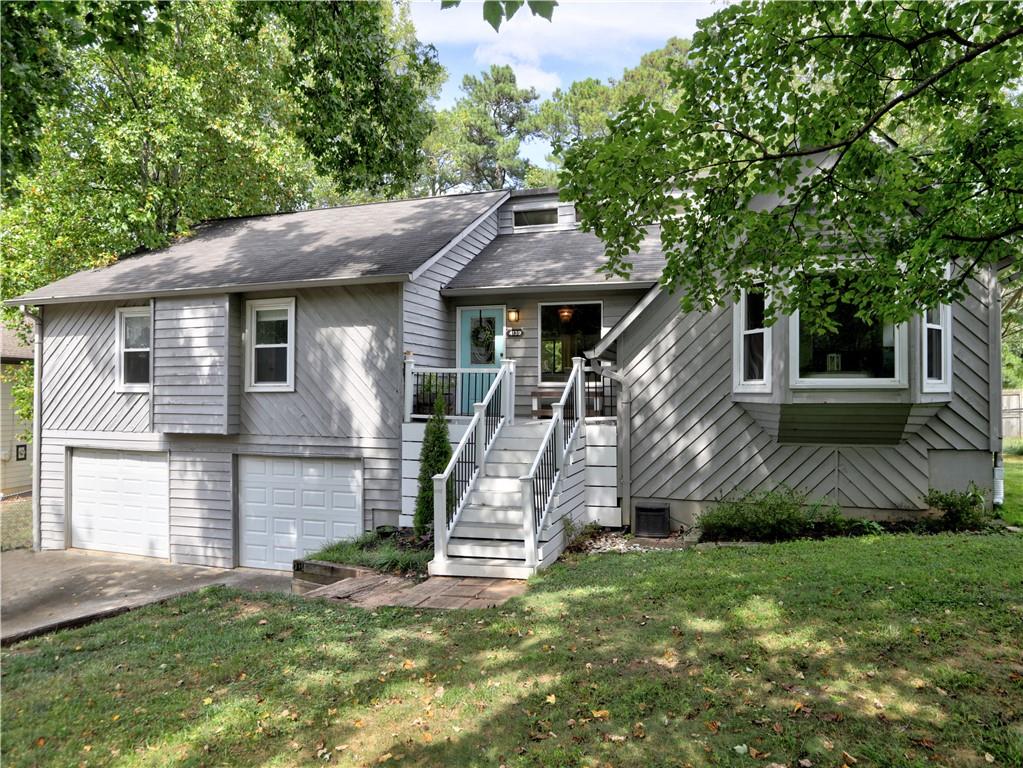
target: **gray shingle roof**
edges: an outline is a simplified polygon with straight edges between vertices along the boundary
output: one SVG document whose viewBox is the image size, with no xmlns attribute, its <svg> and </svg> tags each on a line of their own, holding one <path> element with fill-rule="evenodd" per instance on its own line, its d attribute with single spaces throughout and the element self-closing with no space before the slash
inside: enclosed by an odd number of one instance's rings
<svg viewBox="0 0 1023 768">
<path fill-rule="evenodd" d="M 0 357 L 4 362 L 24 360 L 32 360 L 34 356 L 34 351 L 32 347 L 22 343 L 17 331 L 0 325 Z M 29 332 L 29 338 L 31 338 L 31 332 Z"/>
<path fill-rule="evenodd" d="M 660 277 L 664 263 L 659 243 L 659 233 L 653 229 L 642 243 L 639 252 L 632 257 L 633 269 L 628 282 L 616 277 L 609 280 L 597 269 L 606 262 L 604 245 L 594 234 L 580 230 L 557 231 L 504 235 L 496 238 L 445 287 L 448 291 L 471 290 L 489 288 L 518 288 L 536 286 L 563 286 L 627 282 L 642 285 L 652 285 Z"/>
<path fill-rule="evenodd" d="M 227 291 L 248 287 L 323 281 L 400 279 L 413 272 L 475 220 L 508 195 L 507 190 L 398 201 L 215 221 L 197 226 L 192 236 L 162 249 L 126 257 L 107 267 L 77 273 L 19 297 L 10 303 L 37 304 L 120 295 L 155 295 L 178 291 L 222 290 Z"/>
</svg>

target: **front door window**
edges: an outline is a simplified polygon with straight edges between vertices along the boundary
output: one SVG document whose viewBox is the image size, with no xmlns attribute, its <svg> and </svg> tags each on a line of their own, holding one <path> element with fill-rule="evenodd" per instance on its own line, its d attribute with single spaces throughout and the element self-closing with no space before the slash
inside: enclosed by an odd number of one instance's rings
<svg viewBox="0 0 1023 768">
<path fill-rule="evenodd" d="M 582 357 L 585 350 L 593 348 L 600 341 L 602 330 L 602 307 L 600 303 L 578 303 L 574 304 L 540 304 L 540 383 L 558 383 L 567 381 L 572 369 L 572 357 Z"/>
<path fill-rule="evenodd" d="M 458 343 L 459 361 L 458 390 L 457 397 L 460 414 L 471 415 L 473 404 L 482 401 L 494 378 L 504 356 L 505 332 L 503 307 L 459 308 L 459 339 Z"/>
</svg>

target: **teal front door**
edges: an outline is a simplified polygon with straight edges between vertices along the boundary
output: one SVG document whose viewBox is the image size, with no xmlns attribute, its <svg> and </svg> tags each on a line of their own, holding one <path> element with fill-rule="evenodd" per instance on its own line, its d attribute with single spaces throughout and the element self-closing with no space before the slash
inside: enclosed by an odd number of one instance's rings
<svg viewBox="0 0 1023 768">
<path fill-rule="evenodd" d="M 460 370 L 458 391 L 459 414 L 472 415 L 474 403 L 481 402 L 494 379 L 504 357 L 505 344 L 504 307 L 464 307 L 458 309 L 458 366 Z"/>
</svg>

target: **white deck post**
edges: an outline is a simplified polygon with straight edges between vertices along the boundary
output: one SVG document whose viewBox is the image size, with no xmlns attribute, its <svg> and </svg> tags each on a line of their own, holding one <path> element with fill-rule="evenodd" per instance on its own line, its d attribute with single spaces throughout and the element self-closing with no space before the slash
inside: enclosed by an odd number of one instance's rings
<svg viewBox="0 0 1023 768">
<path fill-rule="evenodd" d="M 573 357 L 573 374 L 576 378 L 576 411 L 581 422 L 585 421 L 586 415 L 585 409 L 586 405 L 585 376 L 584 368 L 585 360 L 581 357 Z"/>
<path fill-rule="evenodd" d="M 485 411 L 487 406 L 482 403 L 474 403 L 474 408 L 476 423 L 475 427 L 476 457 L 477 466 L 480 478 L 484 476 L 484 471 L 486 448 L 486 418 Z"/>
<path fill-rule="evenodd" d="M 440 562 L 446 561 L 447 518 L 446 513 L 446 479 L 442 474 L 433 475 L 434 493 L 434 523 L 433 530 L 435 554 L 433 559 Z"/>
<path fill-rule="evenodd" d="M 407 353 L 404 362 L 404 422 L 410 422 L 413 409 L 414 379 L 414 357 L 411 353 Z"/>
<path fill-rule="evenodd" d="M 537 568 L 537 549 L 538 533 L 536 529 L 532 478 L 524 475 L 520 480 L 520 488 L 522 500 L 522 507 L 524 516 L 525 546 L 525 565 L 529 568 Z"/>
<path fill-rule="evenodd" d="M 506 424 L 513 425 L 515 421 L 515 397 L 516 375 L 516 361 L 512 359 L 505 360 L 508 369 L 504 386 L 506 390 L 505 415 Z"/>
<path fill-rule="evenodd" d="M 565 427 L 563 413 L 563 405 L 561 402 L 552 404 L 552 420 L 554 423 L 554 433 L 553 438 L 555 445 L 555 466 L 556 470 L 562 469 L 563 458 Z"/>
</svg>

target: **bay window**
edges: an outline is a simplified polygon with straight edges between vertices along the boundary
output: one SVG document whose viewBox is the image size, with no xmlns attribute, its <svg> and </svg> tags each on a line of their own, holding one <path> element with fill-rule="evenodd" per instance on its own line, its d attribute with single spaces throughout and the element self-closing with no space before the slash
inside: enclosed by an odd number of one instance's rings
<svg viewBox="0 0 1023 768">
<path fill-rule="evenodd" d="M 766 297 L 763 289 L 742 290 L 738 303 L 734 304 L 733 319 L 733 388 L 735 392 L 769 393 L 771 389 L 771 368 L 772 362 L 771 339 L 771 330 L 765 324 Z"/>
<path fill-rule="evenodd" d="M 839 299 L 831 316 L 836 326 L 832 331 L 809 327 L 801 323 L 798 310 L 790 320 L 790 379 L 793 387 L 816 388 L 869 388 L 902 387 L 906 386 L 905 365 L 906 341 L 906 325 L 864 320 L 856 316 L 857 308 L 854 304 Z M 821 276 L 821 279 L 837 280 L 836 276 Z"/>
<path fill-rule="evenodd" d="M 951 338 L 951 306 L 941 305 L 925 312 L 921 319 L 922 391 L 926 393 L 951 392 L 951 373 L 952 361 Z"/>
</svg>

